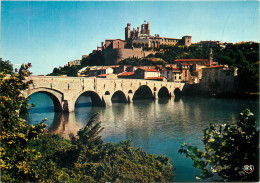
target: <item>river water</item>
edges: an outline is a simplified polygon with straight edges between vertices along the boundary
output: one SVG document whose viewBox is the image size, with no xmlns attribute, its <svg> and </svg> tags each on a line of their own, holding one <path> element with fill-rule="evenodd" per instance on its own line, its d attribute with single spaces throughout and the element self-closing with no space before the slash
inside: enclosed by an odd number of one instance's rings
<svg viewBox="0 0 260 183">
<path fill-rule="evenodd" d="M 131 140 L 134 147 L 140 147 L 148 153 L 152 153 L 158 155 L 164 155 L 170 157 L 172 163 L 175 168 L 175 181 L 180 182 L 187 182 L 196 181 L 195 177 L 199 175 L 199 170 L 192 166 L 192 161 L 183 155 L 178 153 L 179 148 L 183 142 L 198 146 L 202 149 L 203 145 L 201 140 L 203 134 L 202 130 L 209 126 L 210 122 L 219 123 L 228 123 L 237 120 L 240 112 L 249 107 L 255 115 L 258 123 L 259 116 L 259 112 L 258 108 L 259 104 L 258 100 L 240 99 L 200 98 L 202 97 L 183 97 L 178 100 L 170 99 L 158 100 L 154 101 L 148 100 L 138 100 L 131 104 L 117 103 L 113 103 L 113 106 L 108 108 L 95 107 L 91 107 L 91 99 L 87 96 L 82 96 L 77 100 L 76 105 L 75 112 L 71 113 L 54 113 L 54 107 L 52 101 L 47 95 L 40 93 L 36 93 L 31 96 L 30 102 L 37 105 L 30 113 L 28 119 L 31 124 L 36 124 L 47 118 L 48 129 L 54 133 L 58 133 L 65 137 L 70 133 L 76 133 L 78 129 L 84 126 L 92 114 L 99 112 L 98 118 L 104 128 L 102 135 L 104 142 L 119 142 L 123 140 Z"/>
</svg>

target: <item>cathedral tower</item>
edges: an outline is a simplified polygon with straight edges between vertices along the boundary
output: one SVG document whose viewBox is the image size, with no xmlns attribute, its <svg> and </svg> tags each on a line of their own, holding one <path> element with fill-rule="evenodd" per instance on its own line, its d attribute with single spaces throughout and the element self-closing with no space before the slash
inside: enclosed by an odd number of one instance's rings
<svg viewBox="0 0 260 183">
<path fill-rule="evenodd" d="M 149 37 L 150 35 L 149 23 L 148 21 L 146 25 L 145 23 L 141 25 L 141 34 L 147 34 Z"/>
<path fill-rule="evenodd" d="M 131 33 L 130 29 L 130 25 L 132 24 L 128 23 L 127 22 L 127 26 L 125 28 L 125 40 L 128 41 L 130 37 L 130 31 Z"/>
</svg>

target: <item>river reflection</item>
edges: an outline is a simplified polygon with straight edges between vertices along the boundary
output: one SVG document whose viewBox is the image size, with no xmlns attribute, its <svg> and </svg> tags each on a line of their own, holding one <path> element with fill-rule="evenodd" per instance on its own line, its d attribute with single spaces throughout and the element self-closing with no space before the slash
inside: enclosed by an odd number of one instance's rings
<svg viewBox="0 0 260 183">
<path fill-rule="evenodd" d="M 29 121 L 34 124 L 40 121 L 46 117 L 49 119 L 47 122 L 49 130 L 53 133 L 58 133 L 65 137 L 70 133 L 76 134 L 77 130 L 85 125 L 90 116 L 99 111 L 98 120 L 102 122 L 103 129 L 102 135 L 104 142 L 118 142 L 122 140 L 131 140 L 134 147 L 140 147 L 149 153 L 166 155 L 171 158 L 171 161 L 175 168 L 176 177 L 175 181 L 196 181 L 195 176 L 199 175 L 199 171 L 192 166 L 192 161 L 186 158 L 185 156 L 178 153 L 181 144 L 185 142 L 202 147 L 202 143 L 201 138 L 203 129 L 209 126 L 210 122 L 221 123 L 225 123 L 237 120 L 240 112 L 245 108 L 250 108 L 255 113 L 258 120 L 258 101 L 250 100 L 221 99 L 211 98 L 204 98 L 184 97 L 180 99 L 162 100 L 150 101 L 152 100 L 138 100 L 131 104 L 117 103 L 113 103 L 113 106 L 108 108 L 92 107 L 88 97 L 84 95 L 76 105 L 75 112 L 71 113 L 59 113 L 49 112 L 44 112 L 44 109 L 37 109 L 29 115 Z M 38 102 L 46 102 L 41 95 Z M 46 104 L 45 109 L 48 108 L 48 104 Z"/>
</svg>

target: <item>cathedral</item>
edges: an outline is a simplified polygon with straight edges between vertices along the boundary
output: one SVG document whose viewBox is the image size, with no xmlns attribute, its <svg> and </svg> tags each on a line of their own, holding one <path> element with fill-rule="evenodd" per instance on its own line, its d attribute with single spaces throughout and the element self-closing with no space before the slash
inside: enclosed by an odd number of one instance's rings
<svg viewBox="0 0 260 183">
<path fill-rule="evenodd" d="M 161 37 L 157 34 L 154 35 L 156 36 L 151 36 L 150 33 L 149 22 L 148 22 L 141 25 L 141 30 L 140 32 L 140 27 L 137 27 L 137 29 L 133 29 L 132 32 L 130 26 L 132 25 L 129 23 L 127 23 L 127 25 L 125 28 L 125 41 L 128 43 L 125 45 L 130 45 L 134 47 L 139 47 L 146 48 L 150 47 L 151 48 L 159 48 L 160 45 L 183 45 L 190 46 L 191 44 L 191 36 L 183 36 L 182 39 L 178 39 L 172 38 Z"/>
<path fill-rule="evenodd" d="M 107 39 L 101 43 L 101 47 L 97 47 L 97 51 L 102 51 L 105 61 L 106 65 L 110 65 L 117 64 L 122 60 L 128 58 L 142 58 L 147 56 L 150 54 L 155 54 L 154 48 L 160 48 L 160 45 L 182 45 L 191 46 L 191 36 L 184 36 L 180 39 L 161 37 L 156 33 L 153 37 L 150 33 L 149 22 L 145 22 L 139 27 L 131 29 L 131 24 L 127 22 L 127 26 L 125 28 L 125 40 L 119 39 Z"/>
</svg>

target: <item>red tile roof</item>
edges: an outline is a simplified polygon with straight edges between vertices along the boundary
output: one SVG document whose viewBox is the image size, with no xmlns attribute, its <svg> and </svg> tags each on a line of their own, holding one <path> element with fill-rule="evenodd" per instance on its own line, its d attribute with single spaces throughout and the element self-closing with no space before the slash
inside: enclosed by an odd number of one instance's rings
<svg viewBox="0 0 260 183">
<path fill-rule="evenodd" d="M 188 64 L 180 64 L 183 65 L 190 65 Z"/>
<path fill-rule="evenodd" d="M 206 67 L 206 69 L 219 68 L 223 68 L 225 66 L 218 65 L 214 66 Z"/>
<path fill-rule="evenodd" d="M 114 66 L 109 66 L 107 67 L 114 68 L 118 68 L 120 66 L 116 65 Z"/>
<path fill-rule="evenodd" d="M 210 66 L 213 68 L 222 68 L 224 66 L 218 65 L 214 66 Z"/>
<path fill-rule="evenodd" d="M 202 70 L 203 69 L 199 69 L 193 72 L 198 72 Z"/>
<path fill-rule="evenodd" d="M 163 67 L 159 69 L 162 71 L 167 71 L 167 69 Z"/>
<path fill-rule="evenodd" d="M 150 72 L 160 72 L 158 70 L 154 69 L 143 68 L 139 68 L 139 69 Z"/>
<path fill-rule="evenodd" d="M 149 80 L 158 79 L 164 79 L 164 77 L 148 77 L 144 79 L 149 79 L 147 80 L 151 79 Z"/>
<path fill-rule="evenodd" d="M 206 62 L 210 60 L 206 59 L 177 59 L 173 62 L 186 62 L 184 61 L 193 62 Z"/>
<path fill-rule="evenodd" d="M 129 76 L 134 74 L 134 72 L 124 72 L 120 74 L 117 75 L 120 76 Z"/>
<path fill-rule="evenodd" d="M 100 75 L 96 76 L 98 77 L 102 77 L 110 75 L 108 74 L 102 74 Z"/>
</svg>

